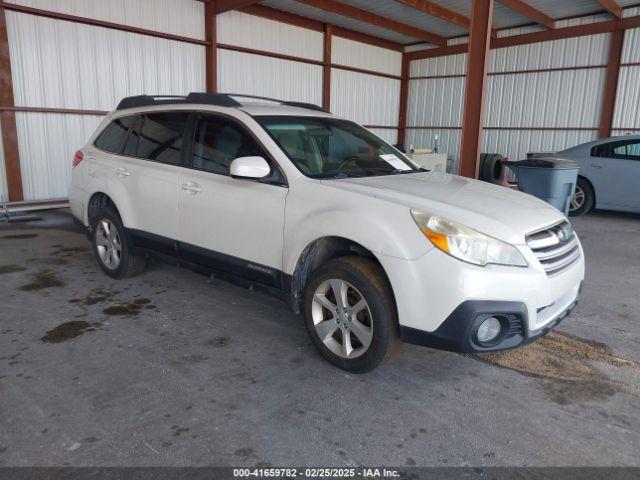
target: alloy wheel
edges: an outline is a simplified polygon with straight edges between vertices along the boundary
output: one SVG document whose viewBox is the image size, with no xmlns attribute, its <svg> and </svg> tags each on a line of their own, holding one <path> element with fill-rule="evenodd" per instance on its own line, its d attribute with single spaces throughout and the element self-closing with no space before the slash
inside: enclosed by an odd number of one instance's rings
<svg viewBox="0 0 640 480">
<path fill-rule="evenodd" d="M 312 318 L 316 333 L 327 348 L 333 353 L 342 358 L 349 359 L 357 358 L 367 351 L 373 338 L 373 321 L 369 305 L 361 293 L 347 281 L 340 279 L 329 279 L 319 285 L 314 294 L 312 306 Z"/>
<path fill-rule="evenodd" d="M 116 270 L 120 264 L 121 260 L 122 246 L 117 228 L 109 219 L 102 219 L 98 224 L 95 235 L 96 248 L 101 262 L 108 268 L 112 270 Z"/>
<path fill-rule="evenodd" d="M 585 193 L 583 189 L 576 185 L 575 189 L 574 194 L 571 199 L 570 206 L 570 211 L 575 211 L 581 208 L 584 204 L 586 198 Z"/>
</svg>

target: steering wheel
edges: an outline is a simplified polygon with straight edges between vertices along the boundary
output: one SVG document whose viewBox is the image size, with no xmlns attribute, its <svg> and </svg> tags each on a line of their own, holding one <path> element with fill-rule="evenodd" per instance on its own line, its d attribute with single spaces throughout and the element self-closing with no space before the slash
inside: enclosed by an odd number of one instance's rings
<svg viewBox="0 0 640 480">
<path fill-rule="evenodd" d="M 336 173 L 340 173 L 343 168 L 344 167 L 349 163 L 353 161 L 357 161 L 358 159 L 358 157 L 354 156 L 348 158 L 342 162 L 340 164 L 336 169 Z"/>
</svg>

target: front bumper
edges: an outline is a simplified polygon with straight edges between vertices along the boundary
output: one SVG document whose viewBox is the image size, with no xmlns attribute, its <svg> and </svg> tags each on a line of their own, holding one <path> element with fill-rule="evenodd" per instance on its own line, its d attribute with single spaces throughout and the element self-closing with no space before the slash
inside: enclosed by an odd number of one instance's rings
<svg viewBox="0 0 640 480">
<path fill-rule="evenodd" d="M 545 308 L 554 310 L 554 316 L 548 319 L 542 328 L 530 331 L 526 305 L 521 302 L 477 301 L 465 301 L 455 309 L 436 331 L 430 332 L 404 326 L 400 326 L 400 337 L 404 342 L 439 349 L 467 353 L 504 350 L 514 348 L 533 341 L 545 335 L 569 315 L 578 303 L 579 290 L 567 305 L 562 299 L 559 306 L 553 305 Z M 490 346 L 483 346 L 475 340 L 475 335 L 480 322 L 488 317 L 500 317 L 503 328 L 498 340 Z"/>
<path fill-rule="evenodd" d="M 413 260 L 404 260 L 387 257 L 379 257 L 392 286 L 397 306 L 401 336 L 407 342 L 458 351 L 480 351 L 512 348 L 542 335 L 558 323 L 575 305 L 584 276 L 584 256 L 581 246 L 579 260 L 558 274 L 548 276 L 530 249 L 519 247 L 528 262 L 529 267 L 513 267 L 494 265 L 482 267 L 465 263 L 434 248 L 420 258 Z M 503 340 L 500 344 L 487 349 L 472 344 L 470 334 L 478 315 L 502 314 L 513 334 Z"/>
</svg>

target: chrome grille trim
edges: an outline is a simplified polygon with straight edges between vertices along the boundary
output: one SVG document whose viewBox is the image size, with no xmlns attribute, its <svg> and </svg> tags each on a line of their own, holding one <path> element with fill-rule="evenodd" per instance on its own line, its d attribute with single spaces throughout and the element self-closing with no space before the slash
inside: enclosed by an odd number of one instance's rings
<svg viewBox="0 0 640 480">
<path fill-rule="evenodd" d="M 568 268 L 580 259 L 581 255 L 578 240 L 571 226 L 568 222 L 564 221 L 551 227 L 540 231 L 534 232 L 526 236 L 527 244 L 536 256 L 548 276 L 550 276 L 560 273 Z"/>
</svg>

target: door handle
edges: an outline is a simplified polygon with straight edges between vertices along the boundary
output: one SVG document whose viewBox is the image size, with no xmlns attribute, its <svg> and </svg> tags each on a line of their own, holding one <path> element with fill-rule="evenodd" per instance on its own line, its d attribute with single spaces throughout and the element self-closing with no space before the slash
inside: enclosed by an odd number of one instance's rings
<svg viewBox="0 0 640 480">
<path fill-rule="evenodd" d="M 600 169 L 604 167 L 600 164 L 592 164 L 592 165 L 593 168 L 597 168 Z"/>
<path fill-rule="evenodd" d="M 116 169 L 116 175 L 120 176 L 121 177 L 127 177 L 131 175 L 131 173 L 127 170 L 124 168 L 121 167 Z"/>
<path fill-rule="evenodd" d="M 190 183 L 182 184 L 181 186 L 182 190 L 184 190 L 191 194 L 196 194 L 202 191 L 202 189 L 197 183 L 193 182 L 188 182 Z"/>
</svg>

